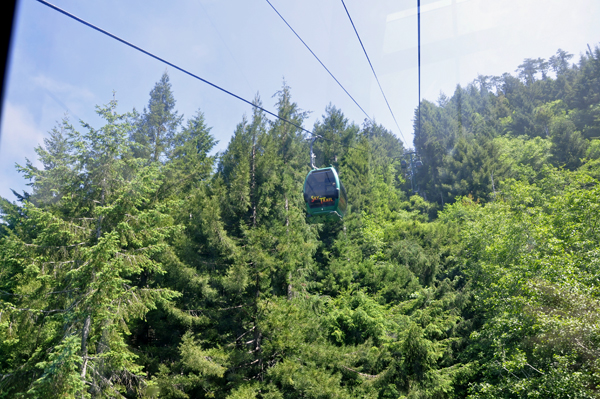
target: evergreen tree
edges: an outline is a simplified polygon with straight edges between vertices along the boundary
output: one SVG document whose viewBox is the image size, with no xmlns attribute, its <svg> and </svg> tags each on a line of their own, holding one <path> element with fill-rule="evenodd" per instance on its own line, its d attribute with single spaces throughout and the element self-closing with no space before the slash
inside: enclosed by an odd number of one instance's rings
<svg viewBox="0 0 600 399">
<path fill-rule="evenodd" d="M 579 132 L 575 131 L 575 124 L 568 119 L 563 118 L 553 121 L 551 128 L 551 136 L 552 146 L 551 151 L 553 164 L 557 166 L 562 166 L 568 169 L 574 170 L 581 165 L 581 161 L 585 156 L 587 150 L 588 144 Z"/>
<path fill-rule="evenodd" d="M 308 115 L 293 101 L 287 85 L 274 95 L 278 116 L 294 122 L 270 121 L 257 109 L 239 123 L 226 149 L 219 157 L 209 155 L 216 143 L 200 110 L 182 128 L 166 73 L 156 85 L 145 113 L 117 115 L 114 102 L 97 110 L 106 123 L 98 130 L 84 123 L 81 133 L 64 119 L 37 150 L 42 168 L 29 161 L 18 168 L 30 182 L 30 192 L 19 193 L 15 204 L 0 198 L 0 397 L 323 398 L 596 398 L 598 380 L 598 232 L 600 164 L 596 158 L 598 145 L 588 140 L 597 129 L 597 61 L 600 57 L 596 48 L 569 66 L 570 55 L 561 50 L 549 60 L 527 58 L 517 71 L 519 75 L 483 76 L 433 103 L 422 101 L 420 122 L 415 118 L 415 148 L 424 165 L 416 176 L 419 196 L 410 190 L 399 164 L 405 145 L 382 126 L 367 121 L 360 129 L 331 104 L 313 128 L 326 139 L 315 142 L 318 166 L 335 165 L 346 187 L 351 209 L 341 222 L 307 225 L 301 187 L 310 168 L 308 139 L 300 128 Z"/>
<path fill-rule="evenodd" d="M 183 116 L 179 116 L 175 108 L 175 100 L 171 90 L 171 86 L 167 72 L 165 71 L 150 93 L 150 98 L 148 102 L 148 107 L 144 109 L 142 115 L 137 115 L 136 127 L 131 133 L 131 138 L 133 142 L 134 155 L 138 158 L 143 158 L 148 159 L 153 162 L 164 162 L 165 158 L 170 158 L 174 140 L 182 120 Z"/>
<path fill-rule="evenodd" d="M 142 317 L 160 303 L 166 303 L 178 295 L 175 291 L 139 285 L 139 275 L 145 272 L 164 273 L 159 257 L 166 251 L 165 242 L 180 229 L 164 210 L 177 203 L 155 203 L 154 196 L 160 185 L 160 175 L 157 166 L 144 166 L 142 160 L 128 157 L 129 145 L 127 138 L 130 128 L 126 115 L 115 114 L 116 102 L 98 109 L 98 114 L 106 120 L 106 125 L 97 130 L 84 123 L 85 133 L 81 134 L 64 123 L 66 134 L 51 136 L 49 149 L 37 148 L 40 158 L 46 159 L 44 171 L 28 166 L 21 168 L 32 181 L 32 202 L 24 202 L 17 220 L 11 220 L 12 229 L 1 239 L 0 250 L 3 265 L 7 265 L 9 279 L 2 279 L 2 292 L 6 294 L 2 300 L 3 369 L 9 372 L 3 382 L 3 392 L 13 394 L 22 393 L 29 397 L 61 397 L 118 395 L 142 390 L 147 383 L 133 351 L 127 346 L 124 336 L 128 331 L 128 320 Z M 59 199 L 49 197 L 44 191 L 51 187 Z M 55 143 L 63 143 L 63 150 L 55 152 Z"/>
<path fill-rule="evenodd" d="M 569 67 L 569 60 L 573 58 L 573 55 L 568 53 L 562 49 L 558 49 L 556 55 L 551 56 L 549 60 L 549 65 L 558 76 L 568 71 Z"/>
</svg>

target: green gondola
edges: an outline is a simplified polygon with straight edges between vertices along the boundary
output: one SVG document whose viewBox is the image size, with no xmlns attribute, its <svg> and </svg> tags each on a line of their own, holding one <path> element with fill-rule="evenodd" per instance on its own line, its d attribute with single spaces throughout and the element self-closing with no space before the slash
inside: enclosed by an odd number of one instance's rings
<svg viewBox="0 0 600 399">
<path fill-rule="evenodd" d="M 335 168 L 333 166 L 325 168 L 311 170 L 305 180 L 303 190 L 304 201 L 308 215 L 307 221 L 310 223 L 320 223 L 339 220 L 343 219 L 347 209 L 347 195 L 345 189 L 340 180 Z"/>
<path fill-rule="evenodd" d="M 307 222 L 311 224 L 342 220 L 347 210 L 347 195 L 336 170 L 333 166 L 317 169 L 315 165 L 315 155 L 313 151 L 313 143 L 323 136 L 315 135 L 311 141 L 310 150 L 311 165 L 312 169 L 308 174 L 305 180 L 303 188 L 303 197 L 306 205 L 307 217 Z"/>
</svg>

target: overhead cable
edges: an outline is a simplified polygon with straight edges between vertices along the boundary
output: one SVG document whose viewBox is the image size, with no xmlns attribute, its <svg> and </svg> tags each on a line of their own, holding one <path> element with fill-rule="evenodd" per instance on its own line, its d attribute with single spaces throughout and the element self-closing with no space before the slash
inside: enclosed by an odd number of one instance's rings
<svg viewBox="0 0 600 399">
<path fill-rule="evenodd" d="M 402 139 L 406 142 L 406 141 L 400 128 L 395 116 L 387 99 L 380 83 L 377 75 L 372 64 L 365 48 L 358 32 L 347 8 L 343 0 L 341 0 L 342 4 L 350 21 L 358 39 L 370 66 L 381 92 L 389 110 L 398 129 L 401 135 Z"/>
<path fill-rule="evenodd" d="M 291 26 L 272 4 L 269 0 L 266 0 L 271 7 L 296 36 L 309 51 L 321 65 L 330 75 L 342 89 L 352 100 L 360 109 L 367 117 L 369 120 L 373 120 L 344 87 L 333 74 L 324 64 L 299 35 Z"/>
<path fill-rule="evenodd" d="M 262 111 L 311 135 L 316 136 L 316 134 L 289 120 L 282 117 L 227 90 L 182 68 L 139 47 L 117 36 L 82 19 L 48 2 L 44 0 L 35 0 L 85 25 L 122 43 L 155 59 L 211 86 L 249 105 Z M 325 140 L 337 143 L 349 147 L 364 151 L 355 147 L 349 146 L 330 139 L 322 138 Z"/>
<path fill-rule="evenodd" d="M 417 0 L 417 4 L 418 26 L 418 120 L 419 134 L 421 134 L 421 26 L 420 0 Z"/>
<path fill-rule="evenodd" d="M 35 0 L 73 19 L 87 26 L 112 38 L 153 58 L 184 73 L 209 85 L 254 107 L 270 115 L 314 136 L 314 134 L 310 131 L 255 104 L 219 86 L 188 71 L 133 44 L 127 41 L 72 14 L 44 0 Z"/>
</svg>

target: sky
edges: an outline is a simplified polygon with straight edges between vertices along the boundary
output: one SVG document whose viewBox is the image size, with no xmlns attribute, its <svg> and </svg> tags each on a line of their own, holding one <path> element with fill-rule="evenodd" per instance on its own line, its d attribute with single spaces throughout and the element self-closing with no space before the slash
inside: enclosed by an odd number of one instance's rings
<svg viewBox="0 0 600 399">
<path fill-rule="evenodd" d="M 0 196 L 14 200 L 11 190 L 23 191 L 27 183 L 14 167 L 28 159 L 36 164 L 35 146 L 41 145 L 51 129 L 65 116 L 76 125 L 80 119 L 98 128 L 102 121 L 95 113 L 95 106 L 107 103 L 116 97 L 119 112 L 140 111 L 147 105 L 150 91 L 164 72 L 168 72 L 179 112 L 187 120 L 201 110 L 218 143 L 215 151 L 225 150 L 237 124 L 252 111 L 250 106 L 91 29 L 34 0 L 19 0 L 11 47 L 0 128 Z M 301 109 L 312 112 L 303 127 L 311 129 L 330 103 L 341 109 L 349 120 L 361 125 L 366 116 L 342 90 L 264 0 L 174 0 L 169 2 L 154 0 L 49 0 L 53 4 L 250 101 L 258 94 L 265 108 L 275 112 L 276 94 L 285 82 L 291 89 L 292 99 Z M 575 55 L 574 61 L 590 46 L 600 45 L 600 0 L 421 0 L 421 97 L 434 102 L 444 93 L 450 96 L 458 84 L 467 85 L 480 75 L 500 75 L 506 72 L 513 73 L 525 58 L 549 58 L 560 48 Z M 416 0 L 345 0 L 400 128 L 394 122 L 340 0 L 269 0 L 373 120 L 383 125 L 411 148 L 414 113 L 418 103 L 417 31 Z"/>
</svg>

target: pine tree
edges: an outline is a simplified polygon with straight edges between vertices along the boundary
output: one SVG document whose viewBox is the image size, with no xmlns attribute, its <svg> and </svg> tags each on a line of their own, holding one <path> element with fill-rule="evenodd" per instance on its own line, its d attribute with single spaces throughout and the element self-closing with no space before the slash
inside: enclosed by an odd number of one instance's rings
<svg viewBox="0 0 600 399">
<path fill-rule="evenodd" d="M 32 201 L 24 202 L 17 219 L 10 222 L 12 229 L 1 239 L 0 256 L 15 280 L 9 284 L 3 279 L 3 292 L 9 294 L 1 300 L 3 319 L 2 329 L 4 358 L 9 362 L 3 366 L 9 377 L 2 382 L 4 392 L 27 392 L 28 397 L 90 396 L 113 395 L 143 389 L 145 378 L 134 354 L 125 342 L 129 320 L 141 317 L 160 303 L 168 302 L 178 294 L 171 290 L 138 285 L 140 274 L 148 270 L 159 274 L 164 272 L 159 259 L 167 250 L 166 241 L 180 229 L 165 210 L 177 203 L 156 203 L 153 198 L 161 183 L 158 167 L 129 156 L 128 116 L 115 113 L 116 102 L 112 102 L 107 106 L 98 108 L 98 113 L 107 123 L 99 130 L 84 123 L 85 133 L 80 133 L 69 126 L 61 136 L 54 135 L 47 144 L 62 143 L 65 150 L 54 151 L 55 146 L 37 150 L 45 166 L 44 171 L 27 166 L 21 169 L 32 181 Z M 48 196 L 46 192 L 50 187 L 55 195 Z"/>
<path fill-rule="evenodd" d="M 567 118 L 556 118 L 552 123 L 550 130 L 551 134 L 552 148 L 551 146 L 552 161 L 555 166 L 561 166 L 573 170 L 577 168 L 582 164 L 582 160 L 585 156 L 589 142 L 582 137 L 581 133 L 575 130 L 575 124 Z"/>
<path fill-rule="evenodd" d="M 197 111 L 197 113 L 192 119 L 188 120 L 186 126 L 178 133 L 174 136 L 172 144 L 172 150 L 166 163 L 166 184 L 163 189 L 164 195 L 170 194 L 183 195 L 188 193 L 199 186 L 200 182 L 206 181 L 211 175 L 215 160 L 215 156 L 209 156 L 210 152 L 218 142 L 214 138 L 210 133 L 211 128 L 206 125 L 203 112 Z"/>
<path fill-rule="evenodd" d="M 148 107 L 144 109 L 141 115 L 137 116 L 136 127 L 131 133 L 131 138 L 133 142 L 133 152 L 135 157 L 148 159 L 153 162 L 162 162 L 171 155 L 173 148 L 175 138 L 183 117 L 178 115 L 178 113 L 175 109 L 175 100 L 171 90 L 171 86 L 167 72 L 165 71 L 150 93 L 150 98 L 148 103 Z"/>
</svg>

